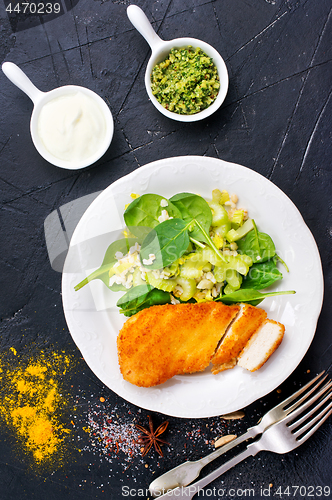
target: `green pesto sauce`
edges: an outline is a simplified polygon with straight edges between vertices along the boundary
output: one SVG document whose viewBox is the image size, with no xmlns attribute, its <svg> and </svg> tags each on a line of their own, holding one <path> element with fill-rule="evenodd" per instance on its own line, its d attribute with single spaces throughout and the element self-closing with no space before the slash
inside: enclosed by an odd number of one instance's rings
<svg viewBox="0 0 332 500">
<path fill-rule="evenodd" d="M 180 114 L 195 114 L 209 107 L 216 98 L 220 87 L 220 83 L 217 69 L 212 59 L 208 56 L 199 48 L 194 49 L 190 46 L 181 48 L 173 48 L 165 60 L 154 67 L 151 76 L 151 85 L 152 93 L 157 99 L 162 106 L 170 111 Z"/>
</svg>

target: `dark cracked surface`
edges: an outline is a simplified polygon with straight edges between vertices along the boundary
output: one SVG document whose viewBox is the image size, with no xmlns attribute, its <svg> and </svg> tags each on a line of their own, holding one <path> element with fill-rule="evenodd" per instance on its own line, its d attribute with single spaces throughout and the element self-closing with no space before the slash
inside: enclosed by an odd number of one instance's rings
<svg viewBox="0 0 332 500">
<path fill-rule="evenodd" d="M 0 61 L 12 61 L 22 68 L 40 90 L 46 91 L 61 85 L 74 84 L 88 87 L 103 97 L 112 111 L 115 123 L 114 139 L 108 151 L 97 164 L 82 171 L 66 171 L 48 164 L 35 150 L 28 130 L 33 103 L 0 72 L 1 126 L 0 145 L 1 237 L 0 241 L 1 319 L 0 351 L 5 368 L 1 373 L 1 404 L 5 409 L 8 398 L 8 381 L 16 368 L 46 352 L 57 351 L 73 357 L 76 366 L 67 377 L 59 376 L 65 401 L 61 418 L 69 429 L 65 460 L 38 466 L 14 427 L 3 420 L 0 433 L 0 500 L 119 498 L 126 496 L 147 498 L 145 490 L 152 479 L 187 458 L 196 459 L 213 449 L 213 439 L 224 433 L 240 434 L 259 420 L 265 410 L 321 370 L 331 371 L 332 352 L 331 271 L 332 208 L 331 201 L 331 143 L 332 89 L 331 4 L 330 0 L 163 0 L 157 1 L 137 0 L 162 39 L 189 36 L 205 40 L 216 48 L 224 58 L 230 75 L 230 87 L 222 108 L 213 116 L 202 122 L 188 124 L 172 121 L 159 114 L 148 100 L 144 85 L 144 73 L 150 50 L 146 42 L 131 25 L 126 14 L 127 0 L 62 2 L 61 16 L 44 17 L 8 15 L 8 0 L 1 1 Z M 128 403 L 104 386 L 88 368 L 71 338 L 62 310 L 61 293 L 61 274 L 51 268 L 44 236 L 44 221 L 49 214 L 67 203 L 102 190 L 119 178 L 152 161 L 178 155 L 204 155 L 244 165 L 273 181 L 295 203 L 316 240 L 321 256 L 325 285 L 324 303 L 313 342 L 303 360 L 281 388 L 244 409 L 246 415 L 242 420 L 224 422 L 218 417 L 195 420 L 172 418 L 165 438 L 171 443 L 162 459 L 153 451 L 143 459 L 137 449 L 128 451 L 128 425 L 139 422 L 146 426 L 148 412 Z M 331 498 L 331 423 L 330 419 L 308 442 L 289 454 L 279 455 L 265 452 L 240 464 L 211 484 L 212 497 L 271 496 L 304 498 L 319 497 Z M 112 420 L 119 448 L 107 449 L 100 419 L 105 414 Z M 161 423 L 165 416 L 150 412 L 156 424 Z"/>
</svg>

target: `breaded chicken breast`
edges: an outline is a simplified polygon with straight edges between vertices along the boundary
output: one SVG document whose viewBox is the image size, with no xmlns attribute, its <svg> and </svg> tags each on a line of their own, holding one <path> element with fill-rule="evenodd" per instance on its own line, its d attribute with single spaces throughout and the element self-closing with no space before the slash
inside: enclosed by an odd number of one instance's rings
<svg viewBox="0 0 332 500">
<path fill-rule="evenodd" d="M 220 340 L 225 333 L 227 328 L 240 310 L 240 305 L 227 306 L 218 301 L 193 304 L 189 303 L 185 304 L 152 306 L 137 313 L 126 321 L 118 336 L 117 342 L 119 363 L 121 372 L 125 380 L 137 386 L 149 387 L 161 384 L 175 375 L 202 371 L 208 366 Z"/>
<path fill-rule="evenodd" d="M 237 358 L 247 343 L 250 338 L 262 324 L 266 318 L 267 314 L 264 310 L 248 304 L 240 304 L 241 308 L 240 312 L 221 341 L 216 352 L 211 360 L 213 364 L 212 373 L 216 374 L 221 371 L 234 367 L 237 362 Z"/>
</svg>

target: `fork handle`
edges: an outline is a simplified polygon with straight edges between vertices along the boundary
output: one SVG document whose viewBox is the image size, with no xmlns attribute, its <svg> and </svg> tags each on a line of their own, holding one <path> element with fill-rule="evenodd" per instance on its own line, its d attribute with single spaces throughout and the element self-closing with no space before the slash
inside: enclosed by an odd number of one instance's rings
<svg viewBox="0 0 332 500">
<path fill-rule="evenodd" d="M 253 443 L 242 452 L 231 459 L 211 473 L 205 477 L 194 483 L 186 487 L 176 488 L 172 490 L 167 492 L 158 498 L 166 500 L 170 498 L 183 499 L 191 500 L 200 490 L 213 481 L 225 472 L 247 458 L 256 454 L 259 450 L 253 446 L 252 446 Z"/>
<path fill-rule="evenodd" d="M 218 449 L 208 455 L 197 461 L 199 463 L 203 466 L 202 467 L 206 465 L 228 451 L 239 444 L 253 437 L 257 436 L 261 431 L 259 431 L 259 425 L 247 429 L 245 433 L 239 436 L 228 443 L 224 444 Z"/>
<path fill-rule="evenodd" d="M 261 432 L 259 425 L 249 428 L 246 432 L 208 455 L 196 461 L 187 461 L 161 475 L 152 482 L 149 487 L 152 496 L 160 496 L 160 492 L 170 490 L 178 486 L 183 487 L 187 486 L 195 480 L 198 476 L 203 467 L 231 449 L 246 440 L 255 436 Z"/>
</svg>

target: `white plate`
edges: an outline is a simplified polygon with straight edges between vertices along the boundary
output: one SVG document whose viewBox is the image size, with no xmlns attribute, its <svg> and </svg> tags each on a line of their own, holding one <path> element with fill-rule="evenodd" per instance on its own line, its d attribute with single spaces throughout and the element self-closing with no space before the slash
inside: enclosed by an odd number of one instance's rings
<svg viewBox="0 0 332 500">
<path fill-rule="evenodd" d="M 126 400 L 140 407 L 178 417 L 199 418 L 224 414 L 244 407 L 270 392 L 283 382 L 297 366 L 309 347 L 314 335 L 323 297 L 323 280 L 320 256 L 314 239 L 296 207 L 280 189 L 261 175 L 245 167 L 209 157 L 186 156 L 159 160 L 138 169 L 115 182 L 101 193 L 87 209 L 77 226 L 72 238 L 62 281 L 63 305 L 66 318 L 71 334 L 89 367 L 104 384 Z M 274 239 L 278 255 L 289 265 L 289 273 L 282 269 L 285 278 L 277 283 L 276 290 L 296 290 L 296 294 L 273 297 L 263 301 L 260 306 L 266 310 L 269 318 L 277 320 L 285 325 L 286 331 L 282 344 L 266 364 L 254 374 L 239 367 L 214 375 L 208 370 L 197 374 L 176 376 L 162 385 L 151 388 L 139 388 L 123 380 L 118 367 L 116 343 L 117 334 L 126 318 L 120 315 L 115 304 L 121 294 L 109 291 L 100 280 L 96 280 L 75 293 L 74 286 L 101 264 L 106 249 L 111 242 L 119 236 L 124 226 L 123 213 L 126 204 L 131 201 L 130 193 L 155 193 L 168 197 L 184 191 L 197 193 L 209 198 L 213 188 L 225 189 L 239 196 L 238 207 L 246 207 L 261 231 L 266 232 Z"/>
</svg>

